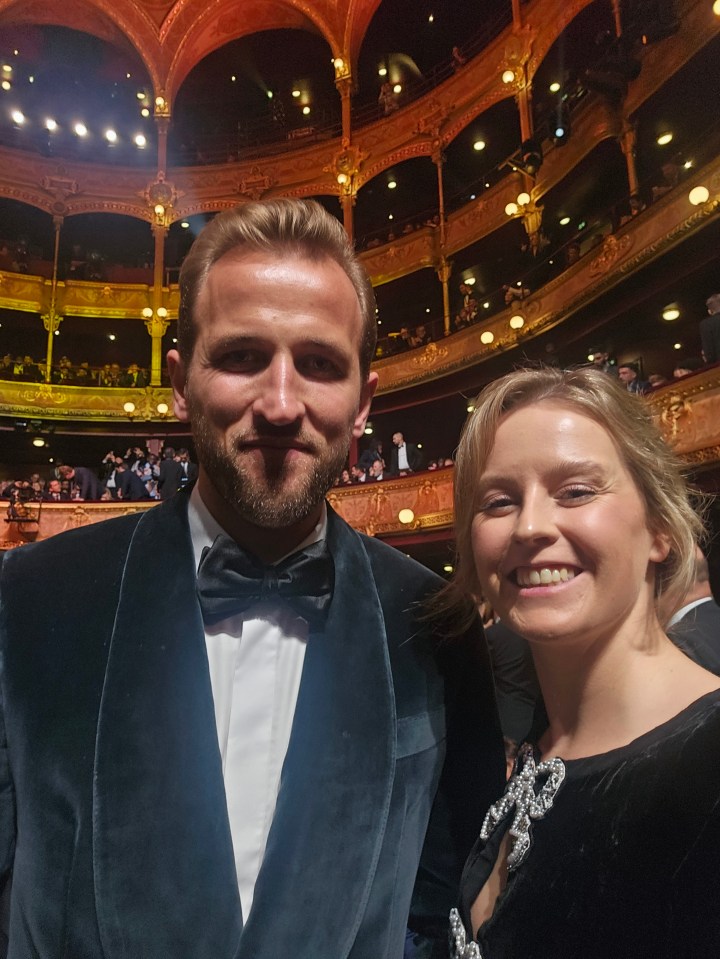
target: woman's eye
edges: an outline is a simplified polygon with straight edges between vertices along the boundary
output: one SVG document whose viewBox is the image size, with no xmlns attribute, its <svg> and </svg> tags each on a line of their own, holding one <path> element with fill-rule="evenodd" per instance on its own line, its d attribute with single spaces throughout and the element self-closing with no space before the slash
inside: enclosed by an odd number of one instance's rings
<svg viewBox="0 0 720 959">
<path fill-rule="evenodd" d="M 591 488 L 582 486 L 576 486 L 568 488 L 562 492 L 562 498 L 572 501 L 576 501 L 586 499 L 593 496 L 595 494 L 595 490 Z"/>
<path fill-rule="evenodd" d="M 509 507 L 513 505 L 513 501 L 510 496 L 503 495 L 499 495 L 490 498 L 483 503 L 481 507 L 481 512 L 489 513 Z"/>
</svg>

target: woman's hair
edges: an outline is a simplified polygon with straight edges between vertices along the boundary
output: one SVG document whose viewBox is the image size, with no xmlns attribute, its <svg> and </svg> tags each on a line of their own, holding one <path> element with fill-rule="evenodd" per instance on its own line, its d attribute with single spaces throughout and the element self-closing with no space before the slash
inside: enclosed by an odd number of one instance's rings
<svg viewBox="0 0 720 959">
<path fill-rule="evenodd" d="M 648 525 L 653 533 L 666 535 L 671 545 L 667 559 L 656 566 L 655 598 L 668 593 L 681 598 L 693 582 L 696 542 L 702 532 L 702 523 L 693 507 L 680 462 L 664 441 L 643 400 L 624 389 L 606 372 L 587 367 L 565 371 L 542 367 L 535 369 L 520 369 L 491 383 L 481 392 L 463 430 L 456 458 L 454 490 L 454 509 L 457 553 L 454 587 L 466 595 L 477 596 L 478 586 L 472 552 L 471 527 L 477 511 L 476 490 L 492 449 L 501 417 L 510 411 L 547 401 L 575 409 L 603 427 L 612 439 L 644 502 Z"/>
</svg>

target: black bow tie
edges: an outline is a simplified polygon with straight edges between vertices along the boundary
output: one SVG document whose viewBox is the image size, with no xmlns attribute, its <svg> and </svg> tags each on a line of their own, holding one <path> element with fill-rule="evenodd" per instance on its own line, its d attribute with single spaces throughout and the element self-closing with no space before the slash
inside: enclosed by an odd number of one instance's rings
<svg viewBox="0 0 720 959">
<path fill-rule="evenodd" d="M 204 548 L 198 571 L 197 590 L 205 623 L 211 625 L 225 618 L 242 612 L 260 601 L 285 602 L 314 629 L 323 629 L 334 586 L 334 563 L 324 541 L 317 542 L 292 555 L 276 565 L 266 566 L 259 559 L 243 549 L 228 535 L 221 533 L 216 538 L 212 546 Z"/>
</svg>

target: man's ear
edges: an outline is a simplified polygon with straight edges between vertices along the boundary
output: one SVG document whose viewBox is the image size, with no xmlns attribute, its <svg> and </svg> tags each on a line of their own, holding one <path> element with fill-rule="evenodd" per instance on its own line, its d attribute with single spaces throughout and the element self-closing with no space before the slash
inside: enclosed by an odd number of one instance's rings
<svg viewBox="0 0 720 959">
<path fill-rule="evenodd" d="M 169 350 L 166 357 L 168 370 L 173 392 L 173 403 L 175 416 L 181 422 L 188 423 L 190 419 L 187 400 L 187 371 L 177 349 Z"/>
<path fill-rule="evenodd" d="M 373 397 L 377 387 L 379 378 L 377 372 L 370 372 L 366 381 L 361 390 L 360 405 L 354 420 L 352 433 L 353 437 L 357 439 L 363 435 L 366 422 L 368 418 Z"/>
</svg>

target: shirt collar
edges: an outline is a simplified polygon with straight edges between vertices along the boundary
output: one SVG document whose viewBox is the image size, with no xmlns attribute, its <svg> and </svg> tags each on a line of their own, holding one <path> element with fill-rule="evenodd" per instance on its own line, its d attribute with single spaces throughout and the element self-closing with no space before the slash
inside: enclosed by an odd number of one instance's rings
<svg viewBox="0 0 720 959">
<path fill-rule="evenodd" d="M 694 608 L 704 603 L 712 601 L 712 597 L 704 597 L 687 604 L 674 613 L 668 624 L 667 629 L 675 625 L 680 621 Z"/>
<path fill-rule="evenodd" d="M 215 539 L 221 532 L 230 535 L 214 518 L 203 501 L 197 483 L 191 493 L 188 508 L 188 517 L 196 570 L 199 566 L 204 548 L 212 546 Z M 278 559 L 272 565 L 279 563 L 288 556 L 314 543 L 322 540 L 326 537 L 327 529 L 327 503 L 323 501 L 320 517 L 317 524 L 305 539 L 296 547 Z"/>
</svg>

